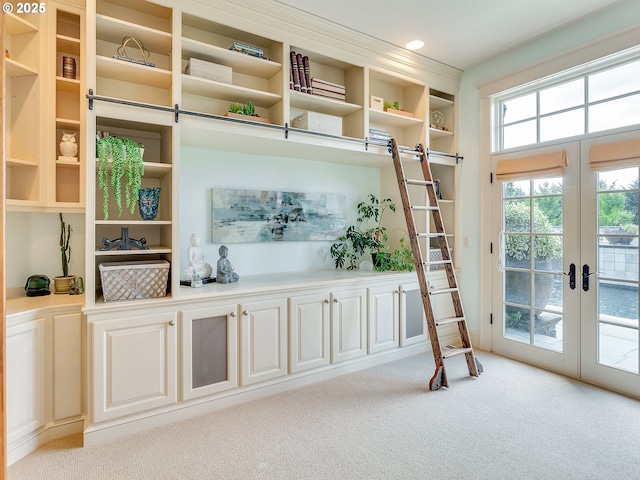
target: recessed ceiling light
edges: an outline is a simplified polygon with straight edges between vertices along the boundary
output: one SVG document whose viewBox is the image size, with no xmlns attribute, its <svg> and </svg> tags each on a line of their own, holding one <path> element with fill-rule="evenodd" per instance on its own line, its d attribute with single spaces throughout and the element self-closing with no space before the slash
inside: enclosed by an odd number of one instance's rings
<svg viewBox="0 0 640 480">
<path fill-rule="evenodd" d="M 420 40 L 411 40 L 413 41 L 409 41 L 406 45 L 406 48 L 410 50 L 416 50 L 423 47 L 424 46 L 424 42 Z"/>
</svg>

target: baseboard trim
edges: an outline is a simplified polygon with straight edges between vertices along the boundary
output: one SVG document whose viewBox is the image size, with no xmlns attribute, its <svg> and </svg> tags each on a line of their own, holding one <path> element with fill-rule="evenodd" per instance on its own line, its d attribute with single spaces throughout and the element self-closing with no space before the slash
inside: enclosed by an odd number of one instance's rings
<svg viewBox="0 0 640 480">
<path fill-rule="evenodd" d="M 84 419 L 78 419 L 62 424 L 49 426 L 45 426 L 38 430 L 9 446 L 7 453 L 7 467 L 28 455 L 50 441 L 76 434 L 82 434 L 84 425 Z"/>
</svg>

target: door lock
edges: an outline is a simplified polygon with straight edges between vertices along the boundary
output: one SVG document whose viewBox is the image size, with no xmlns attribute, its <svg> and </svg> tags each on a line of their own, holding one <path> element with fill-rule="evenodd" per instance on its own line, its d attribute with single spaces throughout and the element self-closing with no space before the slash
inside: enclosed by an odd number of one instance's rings
<svg viewBox="0 0 640 480">
<path fill-rule="evenodd" d="M 588 291 L 589 289 L 589 276 L 592 275 L 596 274 L 597 276 L 597 272 L 589 272 L 589 266 L 586 264 L 584 264 L 582 270 L 582 287 L 584 291 Z"/>
<path fill-rule="evenodd" d="M 575 282 L 576 276 L 576 266 L 574 263 L 570 263 L 569 273 L 562 272 L 564 273 L 562 274 L 569 276 L 569 286 L 572 290 L 576 288 L 576 280 Z"/>
</svg>

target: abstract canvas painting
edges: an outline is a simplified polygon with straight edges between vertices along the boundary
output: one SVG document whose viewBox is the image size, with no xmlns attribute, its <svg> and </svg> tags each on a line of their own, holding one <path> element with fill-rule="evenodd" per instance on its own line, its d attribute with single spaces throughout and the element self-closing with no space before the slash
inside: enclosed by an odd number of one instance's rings
<svg viewBox="0 0 640 480">
<path fill-rule="evenodd" d="M 212 215 L 213 243 L 232 243 L 286 241 L 334 240 L 344 233 L 346 222 L 346 199 L 344 195 L 336 194 L 234 189 L 212 189 Z"/>
</svg>

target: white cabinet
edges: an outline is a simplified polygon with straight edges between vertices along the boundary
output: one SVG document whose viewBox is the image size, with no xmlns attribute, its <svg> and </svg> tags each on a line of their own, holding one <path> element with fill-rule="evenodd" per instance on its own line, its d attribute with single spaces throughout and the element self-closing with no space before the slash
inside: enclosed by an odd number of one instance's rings
<svg viewBox="0 0 640 480">
<path fill-rule="evenodd" d="M 409 283 L 407 284 L 402 284 L 400 288 L 401 293 L 400 304 L 400 345 L 402 347 L 418 343 L 423 342 L 427 339 L 427 327 L 421 292 L 418 283 Z"/>
<path fill-rule="evenodd" d="M 92 324 L 93 357 L 93 404 L 92 419 L 96 423 L 172 404 L 177 401 L 177 352 L 176 315 L 172 312 L 160 312 L 160 313 L 99 321 Z"/>
<path fill-rule="evenodd" d="M 6 380 L 7 404 L 7 438 L 9 449 L 16 441 L 37 430 L 45 425 L 45 407 L 46 403 L 45 384 L 45 317 L 39 317 L 27 322 L 7 328 L 6 337 L 6 357 L 7 361 Z"/>
<path fill-rule="evenodd" d="M 53 387 L 53 418 L 54 422 L 64 421 L 82 416 L 84 411 L 83 404 L 83 350 L 82 345 L 83 317 L 80 312 L 66 314 L 54 315 L 52 319 L 52 337 L 53 347 L 52 351 Z"/>
<path fill-rule="evenodd" d="M 236 388 L 238 384 L 238 328 L 237 303 L 224 305 L 213 305 L 193 310 L 183 311 L 181 315 L 182 361 L 182 399 L 185 400 L 212 394 L 231 389 Z"/>
<path fill-rule="evenodd" d="M 328 293 L 317 293 L 319 294 L 302 295 L 289 298 L 289 372 L 294 373 L 329 364 L 330 360 L 330 302 Z"/>
<path fill-rule="evenodd" d="M 398 347 L 399 343 L 399 317 L 398 294 L 398 288 L 394 286 L 382 286 L 368 289 L 368 350 L 370 354 L 386 350 L 392 348 Z"/>
<path fill-rule="evenodd" d="M 287 375 L 287 328 L 286 301 L 280 297 L 275 299 L 244 303 L 239 306 L 242 313 L 241 322 L 241 371 L 241 385 L 247 385 Z"/>
<path fill-rule="evenodd" d="M 331 354 L 331 362 L 335 363 L 367 355 L 367 333 L 366 310 L 366 289 L 352 289 L 350 290 L 336 291 L 331 294 L 332 309 L 331 314 L 332 335 Z"/>
</svg>

